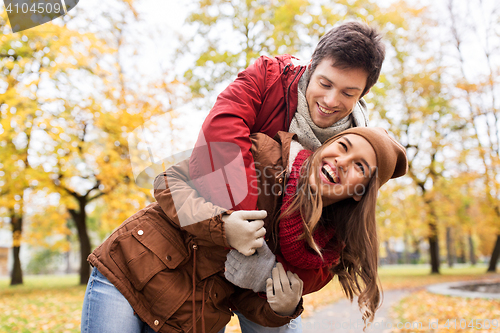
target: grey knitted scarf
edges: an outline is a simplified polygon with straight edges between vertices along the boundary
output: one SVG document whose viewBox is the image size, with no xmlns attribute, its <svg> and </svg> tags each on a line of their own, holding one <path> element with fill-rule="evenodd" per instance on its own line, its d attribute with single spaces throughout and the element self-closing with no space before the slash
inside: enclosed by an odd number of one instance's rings
<svg viewBox="0 0 500 333">
<path fill-rule="evenodd" d="M 367 127 L 368 119 L 366 112 L 366 106 L 363 100 L 360 100 L 355 106 L 352 113 L 331 126 L 327 128 L 319 128 L 311 119 L 309 110 L 305 94 L 309 80 L 309 69 L 307 69 L 299 80 L 298 89 L 298 103 L 297 110 L 290 124 L 289 132 L 297 134 L 299 143 L 306 149 L 314 150 L 320 147 L 322 143 L 331 137 L 351 127 Z"/>
</svg>

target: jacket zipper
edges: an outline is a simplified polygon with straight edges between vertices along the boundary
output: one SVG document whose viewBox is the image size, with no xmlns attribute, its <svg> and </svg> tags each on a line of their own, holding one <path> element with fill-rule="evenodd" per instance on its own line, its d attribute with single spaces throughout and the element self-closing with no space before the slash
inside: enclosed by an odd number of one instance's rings
<svg viewBox="0 0 500 333">
<path fill-rule="evenodd" d="M 291 86 L 298 76 L 302 71 L 302 66 L 299 67 L 301 67 L 297 74 L 296 74 L 294 78 L 288 87 L 287 92 L 286 100 L 287 108 L 287 118 L 286 116 L 287 123 L 286 123 L 284 128 L 288 131 L 290 122 L 290 113 L 289 106 L 290 104 L 289 99 L 289 95 L 291 87 Z"/>
<path fill-rule="evenodd" d="M 192 295 L 192 312 L 193 330 L 192 328 L 193 333 L 196 333 L 196 316 L 195 299 L 196 283 L 195 279 L 196 271 L 196 253 L 198 248 L 197 244 L 193 244 L 192 246 L 193 250 L 193 265 L 192 282 L 192 286 L 193 290 Z"/>
</svg>

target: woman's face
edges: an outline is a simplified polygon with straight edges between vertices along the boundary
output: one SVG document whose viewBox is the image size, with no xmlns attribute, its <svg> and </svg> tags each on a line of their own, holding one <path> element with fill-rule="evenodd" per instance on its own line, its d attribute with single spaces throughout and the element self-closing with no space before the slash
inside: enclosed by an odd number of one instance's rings
<svg viewBox="0 0 500 333">
<path fill-rule="evenodd" d="M 320 157 L 319 170 L 315 170 L 318 174 L 320 183 L 319 188 L 322 198 L 324 207 L 344 199 L 352 197 L 354 200 L 359 201 L 365 192 L 371 176 L 375 174 L 377 165 L 375 152 L 369 142 L 361 136 L 354 134 L 347 134 L 333 142 L 320 153 Z M 316 189 L 314 171 L 310 176 L 310 184 Z"/>
</svg>

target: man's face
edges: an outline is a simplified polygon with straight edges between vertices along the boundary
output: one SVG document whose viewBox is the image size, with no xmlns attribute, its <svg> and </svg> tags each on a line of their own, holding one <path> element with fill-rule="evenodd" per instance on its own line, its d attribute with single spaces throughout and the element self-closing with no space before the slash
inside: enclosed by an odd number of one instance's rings
<svg viewBox="0 0 500 333">
<path fill-rule="evenodd" d="M 356 103 L 360 98 L 366 84 L 368 73 L 362 69 L 358 68 L 350 69 L 340 69 L 332 66 L 333 62 L 331 58 L 325 58 L 319 63 L 311 77 L 306 92 L 306 97 L 312 121 L 320 128 L 324 128 L 329 127 L 338 121 L 351 113 Z"/>
</svg>

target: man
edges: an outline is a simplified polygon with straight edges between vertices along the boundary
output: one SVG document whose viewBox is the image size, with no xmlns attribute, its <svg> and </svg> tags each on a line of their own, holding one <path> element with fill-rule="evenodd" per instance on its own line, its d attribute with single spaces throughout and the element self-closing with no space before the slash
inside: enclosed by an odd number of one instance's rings
<svg viewBox="0 0 500 333">
<path fill-rule="evenodd" d="M 385 54 L 385 48 L 377 31 L 365 24 L 357 22 L 349 22 L 331 30 L 321 38 L 313 54 L 311 62 L 306 66 L 296 65 L 297 59 L 289 55 L 284 55 L 273 58 L 263 56 L 241 73 L 218 97 L 214 106 L 205 120 L 189 164 L 191 177 L 198 192 L 209 201 L 226 209 L 249 210 L 256 209 L 256 187 L 251 185 L 255 180 L 249 135 L 258 132 L 274 137 L 279 130 L 297 133 L 299 141 L 305 148 L 314 149 L 327 139 L 345 129 L 356 126 L 367 126 L 366 105 L 362 99 L 378 79 Z M 234 166 L 236 158 L 240 153 L 244 171 Z M 220 171 L 223 181 L 212 173 Z M 231 174 L 228 174 L 228 165 L 232 165 Z"/>
<path fill-rule="evenodd" d="M 385 55 L 385 48 L 377 31 L 365 24 L 357 22 L 347 22 L 331 30 L 321 38 L 312 56 L 310 63 L 304 66 L 298 64 L 297 59 L 289 55 L 284 55 L 273 58 L 263 56 L 241 73 L 218 97 L 214 106 L 205 120 L 189 164 L 191 180 L 201 196 L 216 205 L 229 210 L 249 210 L 243 220 L 223 218 L 225 224 L 232 223 L 240 230 L 241 238 L 250 240 L 245 244 L 230 245 L 245 255 L 250 255 L 263 244 L 261 223 L 252 225 L 248 220 L 261 220 L 267 217 L 257 210 L 258 189 L 253 158 L 250 152 L 251 142 L 249 137 L 251 133 L 261 132 L 274 137 L 278 131 L 288 131 L 297 134 L 299 143 L 306 149 L 314 150 L 329 138 L 350 127 L 367 126 L 368 119 L 366 105 L 362 98 L 378 80 Z M 300 319 L 288 328 L 265 328 L 253 323 L 239 314 L 243 332 L 298 332 L 292 328 L 300 328 Z"/>
</svg>

